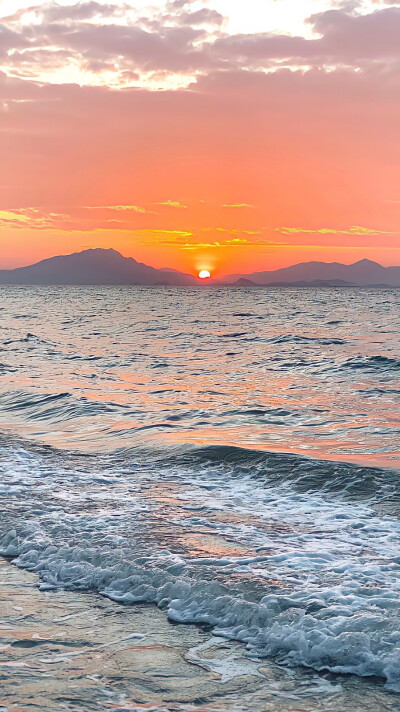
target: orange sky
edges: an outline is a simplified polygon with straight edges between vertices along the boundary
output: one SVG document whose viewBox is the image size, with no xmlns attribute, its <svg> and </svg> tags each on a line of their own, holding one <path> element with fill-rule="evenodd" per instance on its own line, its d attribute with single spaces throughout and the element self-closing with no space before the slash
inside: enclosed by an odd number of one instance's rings
<svg viewBox="0 0 400 712">
<path fill-rule="evenodd" d="M 259 22 L 240 33 L 240 6 L 232 0 L 231 8 L 222 0 L 167 1 L 135 13 L 139 3 L 103 3 L 49 3 L 28 14 L 24 11 L 36 2 L 0 1 L 0 268 L 27 264 L 48 256 L 94 247 L 111 247 L 156 267 L 168 266 L 194 273 L 205 267 L 215 275 L 275 268 L 312 259 L 350 263 L 365 256 L 386 265 L 400 263 L 400 144 L 397 131 L 400 123 L 400 6 L 386 2 L 353 2 L 353 9 L 341 10 L 333 0 L 313 0 L 317 13 L 310 18 L 310 3 L 304 2 L 304 16 L 294 15 L 288 27 L 272 0 L 252 0 Z M 281 0 L 288 9 L 293 0 Z"/>
</svg>

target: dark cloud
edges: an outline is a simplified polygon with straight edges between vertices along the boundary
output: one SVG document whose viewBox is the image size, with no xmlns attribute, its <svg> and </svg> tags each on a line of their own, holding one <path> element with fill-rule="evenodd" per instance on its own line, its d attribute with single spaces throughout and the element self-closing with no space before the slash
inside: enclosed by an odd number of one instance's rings
<svg viewBox="0 0 400 712">
<path fill-rule="evenodd" d="M 70 32 L 61 27 L 54 30 L 53 26 L 48 26 L 45 31 L 48 38 L 79 53 L 82 57 L 89 59 L 122 58 L 131 62 L 135 68 L 139 68 L 146 71 L 153 70 L 186 71 L 196 68 L 200 62 L 199 53 L 193 48 L 193 42 L 203 37 L 203 30 L 186 26 L 182 27 L 165 27 L 162 32 L 149 32 L 137 26 L 109 25 L 81 25 Z"/>
<path fill-rule="evenodd" d="M 363 60 L 385 60 L 392 58 L 400 58 L 400 6 L 383 9 L 367 15 L 353 15 L 341 10 L 332 10 L 312 16 L 308 21 L 321 37 L 316 39 L 270 34 L 236 35 L 217 39 L 213 44 L 211 50 L 214 55 L 245 64 L 257 61 L 287 58 L 307 62 L 334 63 L 356 63 Z"/>
<path fill-rule="evenodd" d="M 47 22 L 77 21 L 89 20 L 98 16 L 103 17 L 108 17 L 117 14 L 121 14 L 130 7 L 124 3 L 118 5 L 112 4 L 103 4 L 92 0 L 87 2 L 80 2 L 71 6 L 61 6 L 53 3 L 42 6 L 39 11 Z"/>
<path fill-rule="evenodd" d="M 6 57 L 9 67 L 26 65 L 25 70 L 33 75 L 36 68 L 39 73 L 41 55 L 47 68 L 49 47 L 54 48 L 55 64 L 61 59 L 79 64 L 84 68 L 99 72 L 115 63 L 125 72 L 137 73 L 144 72 L 200 73 L 205 74 L 219 70 L 245 69 L 249 72 L 261 69 L 276 69 L 282 63 L 295 67 L 313 66 L 333 68 L 345 65 L 371 72 L 371 66 L 392 71 L 395 64 L 400 61 L 400 7 L 389 6 L 368 14 L 360 14 L 355 10 L 336 9 L 311 16 L 308 21 L 315 32 L 314 38 L 264 33 L 221 35 L 222 16 L 215 11 L 206 8 L 190 11 L 190 3 L 174 0 L 167 4 L 167 12 L 146 17 L 138 17 L 135 22 L 122 23 L 113 14 L 120 13 L 129 6 L 110 3 L 102 5 L 92 0 L 65 7 L 50 2 L 37 10 L 41 19 L 40 23 L 21 25 L 18 19 L 0 27 L 0 53 L 15 49 L 20 51 Z M 98 14 L 102 16 L 101 22 L 92 21 Z"/>
<path fill-rule="evenodd" d="M 65 7 L 51 4 L 37 10 L 41 19 L 41 23 L 19 25 L 20 13 L 16 16 L 17 22 L 10 22 L 8 27 L 0 26 L 0 52 L 11 49 L 40 50 L 47 52 L 50 45 L 54 50 L 54 57 L 59 51 L 70 52 L 70 61 L 89 63 L 107 66 L 109 62 L 125 62 L 125 70 L 185 72 L 212 65 L 213 61 L 198 50 L 194 44 L 207 38 L 207 31 L 200 26 L 213 19 L 216 24 L 220 17 L 217 13 L 200 11 L 194 14 L 193 22 L 188 21 L 189 13 L 182 13 L 181 22 L 172 23 L 170 17 L 154 17 L 146 26 L 146 18 L 140 18 L 133 24 L 119 24 L 112 18 L 105 22 L 115 5 L 99 5 L 96 1 Z M 32 64 L 39 55 L 28 52 L 25 57 L 26 63 L 34 70 Z M 87 21 L 96 16 L 101 8 L 104 16 L 100 23 Z M 16 64 L 20 65 L 23 58 L 20 54 L 16 59 Z M 9 56 L 8 65 L 13 67 L 13 58 Z M 121 4 L 117 9 L 121 12 Z M 40 63 L 36 70 L 40 71 Z"/>
<path fill-rule="evenodd" d="M 3 24 L 0 24 L 0 57 L 5 56 L 9 50 L 21 48 L 25 47 L 27 43 L 25 38 L 17 32 L 13 31 L 7 27 Z"/>
<path fill-rule="evenodd" d="M 317 32 L 324 37 L 321 42 L 323 54 L 339 59 L 360 59 L 371 58 L 375 59 L 391 57 L 400 58 L 400 7 L 390 7 L 365 15 L 354 15 L 338 10 L 333 10 L 312 16 L 309 21 Z"/>
<path fill-rule="evenodd" d="M 211 9 L 204 8 L 197 11 L 180 13 L 177 18 L 180 24 L 195 25 L 201 25 L 205 24 L 210 25 L 222 25 L 224 21 L 224 16 L 218 12 Z"/>
<path fill-rule="evenodd" d="M 186 7 L 190 6 L 195 0 L 169 0 L 169 2 L 167 2 L 167 7 L 172 10 L 179 10 Z"/>
</svg>

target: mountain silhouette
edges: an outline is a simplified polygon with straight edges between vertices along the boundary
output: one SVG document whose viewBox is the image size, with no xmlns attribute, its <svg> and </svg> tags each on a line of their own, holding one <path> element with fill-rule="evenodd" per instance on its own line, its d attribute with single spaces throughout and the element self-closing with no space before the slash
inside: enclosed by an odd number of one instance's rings
<svg viewBox="0 0 400 712">
<path fill-rule="evenodd" d="M 363 259 L 353 264 L 347 265 L 335 262 L 329 263 L 314 261 L 296 264 L 288 267 L 275 270 L 254 272 L 255 273 L 230 275 L 221 280 L 226 284 L 237 283 L 238 280 L 246 280 L 257 285 L 269 285 L 282 286 L 289 284 L 300 286 L 394 286 L 400 286 L 400 266 L 386 267 L 367 259 Z M 325 285 L 320 284 L 323 281 Z"/>
<path fill-rule="evenodd" d="M 197 284 L 199 280 L 194 276 L 173 270 L 163 269 L 157 269 L 141 263 L 130 257 L 125 257 L 115 250 L 96 248 L 68 255 L 49 258 L 27 267 L 0 271 L 0 284 L 62 285 L 143 285 L 150 286 L 159 285 L 182 286 L 192 286 Z"/>
<path fill-rule="evenodd" d="M 219 280 L 209 280 L 202 282 L 195 276 L 169 268 L 158 269 L 139 262 L 130 257 L 125 257 L 115 250 L 96 248 L 67 255 L 52 257 L 29 266 L 6 270 L 0 270 L 0 284 L 43 285 L 95 285 L 192 286 L 203 285 L 247 287 L 268 285 L 278 287 L 292 286 L 305 287 L 387 286 L 400 287 L 400 267 L 384 267 L 375 262 L 365 259 L 350 265 L 345 265 L 340 263 L 306 262 L 275 270 L 255 272 L 250 274 L 238 274 L 230 275 Z"/>
</svg>

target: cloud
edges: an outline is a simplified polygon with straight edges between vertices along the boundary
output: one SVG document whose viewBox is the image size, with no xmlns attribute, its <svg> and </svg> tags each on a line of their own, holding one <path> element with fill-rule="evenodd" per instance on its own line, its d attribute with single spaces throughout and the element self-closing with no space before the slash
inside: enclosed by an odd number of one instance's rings
<svg viewBox="0 0 400 712">
<path fill-rule="evenodd" d="M 11 50 L 18 49 L 26 47 L 26 39 L 19 33 L 10 29 L 6 26 L 4 24 L 0 24 L 0 58 L 4 60 L 8 57 L 8 52 Z"/>
<path fill-rule="evenodd" d="M 130 26 L 110 24 L 97 26 L 93 25 L 81 25 L 72 33 L 67 30 L 56 30 L 51 26 L 44 28 L 47 36 L 53 41 L 79 53 L 85 61 L 96 60 L 117 59 L 131 62 L 134 68 L 139 68 L 143 71 L 165 70 L 183 72 L 197 67 L 199 63 L 198 54 L 193 47 L 193 42 L 201 37 L 202 30 L 189 27 L 166 27 L 162 32 L 149 32 L 138 26 Z"/>
<path fill-rule="evenodd" d="M 178 201 L 169 200 L 157 203 L 157 205 L 179 209 L 187 209 L 188 206 Z"/>
<path fill-rule="evenodd" d="M 225 17 L 214 9 L 203 8 L 193 12 L 182 13 L 176 18 L 180 24 L 185 24 L 193 26 L 200 25 L 215 25 L 219 26 L 223 24 Z"/>
<path fill-rule="evenodd" d="M 152 71 L 179 72 L 195 70 L 205 59 L 196 44 L 209 36 L 201 24 L 220 24 L 223 18 L 217 12 L 204 9 L 191 13 L 185 10 L 172 15 L 157 14 L 153 8 L 151 16 L 134 14 L 134 7 L 125 3 L 107 4 L 91 1 L 66 6 L 53 2 L 20 11 L 2 21 L 7 23 L 0 26 L 0 48 L 24 50 L 27 67 L 31 64 L 31 72 L 41 73 L 40 58 L 31 52 L 50 51 L 54 54 L 60 51 L 70 53 L 70 62 L 80 66 L 83 72 L 98 64 L 99 68 L 109 69 L 117 64 L 124 70 L 148 72 Z M 10 67 L 15 66 L 14 58 L 21 65 L 21 56 L 13 58 L 11 54 L 7 60 Z"/>
<path fill-rule="evenodd" d="M 36 208 L 0 210 L 0 227 L 4 227 L 20 229 L 25 228 L 45 230 L 53 228 L 58 224 L 65 224 L 69 217 L 64 214 L 59 214 L 52 212 L 47 213 Z"/>
<path fill-rule="evenodd" d="M 400 58 L 400 7 L 395 6 L 386 8 L 367 14 L 354 14 L 339 10 L 332 10 L 314 15 L 309 20 L 315 31 L 321 34 L 323 38 L 322 42 L 324 54 L 340 60 L 353 59 L 367 59 Z"/>
<path fill-rule="evenodd" d="M 86 231 L 99 230 L 128 230 L 137 227 L 137 218 L 143 216 L 152 216 L 156 214 L 139 206 L 117 205 L 115 206 L 88 206 L 65 209 L 61 212 L 40 207 L 30 207 L 15 209 L 0 210 L 0 227 L 10 227 L 18 229 L 27 228 L 34 230 L 54 230 L 70 232 L 72 230 Z"/>
<path fill-rule="evenodd" d="M 183 9 L 190 6 L 191 5 L 196 1 L 194 0 L 168 0 L 167 5 L 168 8 L 175 11 L 178 10 Z"/>
<path fill-rule="evenodd" d="M 31 225 L 43 230 L 50 213 L 68 217 L 51 219 L 52 230 L 114 230 L 116 241 L 123 230 L 172 229 L 196 231 L 203 242 L 246 235 L 200 234 L 200 228 L 212 226 L 258 231 L 264 225 L 315 228 L 353 225 L 379 226 L 380 231 L 394 231 L 398 214 L 386 201 L 398 179 L 400 105 L 395 73 L 336 71 L 329 74 L 315 69 L 304 73 L 281 70 L 271 74 L 239 70 L 209 73 L 188 90 L 153 92 L 142 89 L 110 90 L 107 86 L 95 87 L 39 83 L 0 75 L 0 103 L 8 104 L 8 111 L 1 112 L 0 151 L 3 175 L 7 176 L 0 198 L 0 208 L 7 211 L 41 206 L 41 215 L 31 216 Z M 206 203 L 188 202 L 188 209 L 155 208 L 167 196 L 202 198 Z M 233 197 L 255 205 L 257 209 L 222 209 Z M 370 243 L 375 237 L 350 233 L 343 242 Z M 334 241 L 334 234 L 314 233 L 316 241 Z M 115 208 L 133 205 L 160 215 Z M 377 232 L 375 242 L 396 242 Z M 101 206 L 85 212 L 81 206 Z"/>
<path fill-rule="evenodd" d="M 201 236 L 191 233 L 177 234 L 171 238 L 163 238 L 157 243 L 167 246 L 174 246 L 184 250 L 215 249 L 238 248 L 251 247 L 264 248 L 271 244 L 281 244 L 279 243 L 272 243 L 271 241 L 259 239 L 250 239 L 242 237 L 220 238 L 222 239 L 205 242 Z"/>
<path fill-rule="evenodd" d="M 331 10 L 311 16 L 308 21 L 315 33 L 320 34 L 319 38 L 308 39 L 304 37 L 266 33 L 254 34 L 239 34 L 217 38 L 209 49 L 214 57 L 223 58 L 240 66 L 260 66 L 273 60 L 287 60 L 291 62 L 323 63 L 333 65 L 340 63 L 358 64 L 364 60 L 381 60 L 400 59 L 400 7 L 387 7 L 365 15 L 350 13 L 343 10 Z"/>
<path fill-rule="evenodd" d="M 284 235 L 299 234 L 315 234 L 328 235 L 332 234 L 366 236 L 372 236 L 380 234 L 393 234 L 390 232 L 384 231 L 357 226 L 352 226 L 347 229 L 339 229 L 327 228 L 311 229 L 296 227 L 283 227 L 275 228 L 276 231 Z"/>
<path fill-rule="evenodd" d="M 5 60 L 5 68 L 31 78 L 39 78 L 46 71 L 46 81 L 73 72 L 80 73 L 80 83 L 100 81 L 122 87 L 131 82 L 150 82 L 166 87 L 174 76 L 176 88 L 218 71 L 223 73 L 238 70 L 253 72 L 260 70 L 277 71 L 282 65 L 303 70 L 312 66 L 331 70 L 344 65 L 365 71 L 391 71 L 400 65 L 400 6 L 389 5 L 368 13 L 362 13 L 352 5 L 312 15 L 307 21 L 315 34 L 311 38 L 272 33 L 222 34 L 223 15 L 210 8 L 191 9 L 190 4 L 181 1 L 169 3 L 166 11 L 153 9 L 148 14 L 136 12 L 130 3 L 102 3 L 92 0 L 65 7 L 52 2 L 29 11 L 20 11 L 0 24 L 0 54 Z M 55 61 L 51 68 L 51 56 Z"/>
<path fill-rule="evenodd" d="M 140 206 L 132 205 L 118 205 L 114 206 L 86 206 L 86 210 L 105 210 L 118 211 L 116 212 L 123 211 L 131 211 L 135 213 L 145 214 L 151 212 L 146 209 Z"/>
<path fill-rule="evenodd" d="M 238 209 L 245 208 L 254 208 L 254 206 L 250 204 L 244 203 L 235 203 L 231 204 L 225 204 L 221 207 L 226 208 Z"/>
<path fill-rule="evenodd" d="M 39 244 L 44 256 L 61 244 L 64 252 L 81 231 L 95 244 L 136 245 L 144 262 L 173 248 L 182 256 L 193 250 L 220 250 L 221 258 L 234 252 L 239 264 L 253 249 L 255 256 L 265 249 L 293 249 L 298 261 L 302 256 L 301 234 L 315 247 L 332 250 L 329 256 L 340 257 L 340 250 L 376 250 L 393 249 L 387 260 L 398 261 L 398 204 L 388 202 L 398 184 L 400 105 L 400 7 L 377 2 L 374 12 L 366 12 L 366 3 L 351 2 L 310 18 L 307 37 L 267 33 L 231 34 L 219 15 L 196 3 L 177 1 L 138 11 L 137 3 L 87 0 L 73 4 L 46 2 L 34 10 L 20 12 L 0 21 L 0 150 L 2 175 L 6 176 L 0 195 L 1 250 L 33 254 Z M 180 196 L 182 200 L 165 200 L 165 196 Z"/>
<path fill-rule="evenodd" d="M 135 242 L 146 244 L 148 246 L 154 245 L 159 247 L 162 246 L 172 246 L 183 247 L 187 245 L 189 239 L 193 237 L 192 231 L 159 229 L 139 229 L 131 232 L 131 236 L 135 238 Z"/>
<path fill-rule="evenodd" d="M 66 6 L 53 3 L 47 3 L 32 11 L 40 15 L 45 22 L 54 23 L 60 23 L 66 21 L 82 21 L 91 20 L 97 17 L 103 17 L 108 18 L 117 15 L 124 15 L 129 9 L 129 5 L 125 3 L 114 4 L 100 3 L 93 0 L 86 2 L 79 2 L 73 5 Z"/>
</svg>

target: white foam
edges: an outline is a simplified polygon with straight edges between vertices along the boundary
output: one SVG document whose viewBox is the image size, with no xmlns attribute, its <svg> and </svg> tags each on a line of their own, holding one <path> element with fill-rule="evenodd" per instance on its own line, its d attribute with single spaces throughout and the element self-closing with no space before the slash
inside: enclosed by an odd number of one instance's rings
<svg viewBox="0 0 400 712">
<path fill-rule="evenodd" d="M 266 487 L 246 478 L 223 480 L 199 473 L 196 479 L 181 472 L 172 474 L 174 493 L 184 505 L 196 504 L 200 508 L 195 518 L 183 516 L 183 507 L 151 504 L 139 487 L 145 487 L 143 472 L 139 486 L 130 475 L 119 475 L 114 483 L 85 473 L 58 472 L 41 479 L 36 476 L 44 464 L 34 459 L 13 467 L 12 481 L 24 478 L 25 493 L 10 492 L 8 514 L 1 523 L 0 554 L 16 557 L 15 563 L 39 574 L 42 587 L 93 590 L 121 603 L 150 602 L 166 610 L 171 620 L 183 623 L 205 623 L 214 627 L 214 634 L 243 642 L 254 655 L 271 656 L 283 663 L 364 676 L 381 676 L 390 689 L 400 692 L 400 528 L 398 520 L 375 516 L 368 506 L 313 494 L 299 495 L 288 486 Z M 160 519 L 170 516 L 169 529 L 182 543 L 182 534 L 200 532 L 225 538 L 233 547 L 246 545 L 249 555 L 195 557 L 190 550 L 170 551 L 155 538 Z M 49 494 L 57 486 L 57 499 Z M 222 516 L 235 511 L 236 517 Z M 35 475 L 28 474 L 35 467 Z"/>
</svg>

